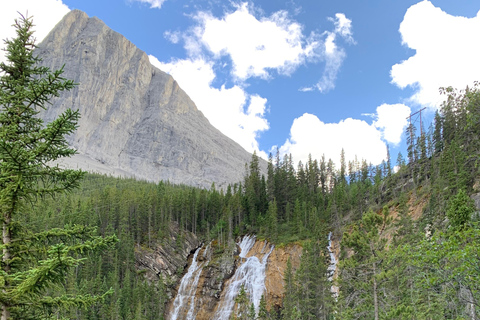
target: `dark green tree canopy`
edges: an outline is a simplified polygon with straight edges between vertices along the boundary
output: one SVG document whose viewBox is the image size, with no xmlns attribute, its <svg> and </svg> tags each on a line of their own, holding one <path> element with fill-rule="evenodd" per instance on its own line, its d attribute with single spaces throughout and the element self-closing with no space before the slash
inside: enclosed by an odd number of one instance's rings
<svg viewBox="0 0 480 320">
<path fill-rule="evenodd" d="M 89 251 L 102 249 L 116 241 L 114 236 L 103 238 L 96 236 L 96 229 L 79 225 L 51 229 L 38 233 L 33 232 L 28 226 L 19 222 L 31 213 L 32 206 L 39 197 L 52 196 L 68 192 L 77 187 L 83 175 L 81 171 L 61 169 L 51 161 L 76 154 L 68 145 L 65 137 L 76 129 L 79 116 L 78 111 L 68 110 L 52 122 L 46 125 L 37 116 L 41 109 L 45 108 L 51 98 L 74 87 L 74 82 L 61 77 L 62 70 L 51 72 L 48 68 L 40 66 L 41 60 L 35 56 L 35 45 L 32 28 L 33 24 L 32 19 L 21 16 L 15 23 L 16 38 L 5 41 L 7 63 L 0 63 L 0 212 L 3 226 L 0 280 L 0 304 L 2 308 L 1 320 L 14 319 L 41 319 L 48 318 L 50 313 L 59 308 L 68 307 L 86 307 L 103 297 L 93 296 L 50 295 L 48 289 L 53 285 L 62 283 L 69 269 L 76 266 L 84 260 L 80 255 Z"/>
</svg>

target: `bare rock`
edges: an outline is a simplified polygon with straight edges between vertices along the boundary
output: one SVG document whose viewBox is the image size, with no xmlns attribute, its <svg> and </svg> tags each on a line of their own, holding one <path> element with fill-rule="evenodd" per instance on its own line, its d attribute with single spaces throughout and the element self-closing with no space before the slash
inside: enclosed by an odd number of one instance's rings
<svg viewBox="0 0 480 320">
<path fill-rule="evenodd" d="M 135 247 L 135 253 L 136 269 L 144 273 L 147 279 L 154 282 L 161 278 L 165 281 L 167 285 L 174 287 L 180 280 L 188 264 L 188 258 L 192 252 L 200 246 L 200 242 L 193 233 L 185 231 L 180 231 L 178 225 L 172 224 L 169 228 L 169 237 L 160 242 L 152 244 L 151 248 L 141 247 Z"/>
<path fill-rule="evenodd" d="M 168 180 L 173 183 L 179 183 L 209 188 L 213 181 L 219 188 L 243 179 L 245 164 L 250 161 L 251 155 L 236 143 L 213 127 L 172 77 L 151 65 L 146 54 L 121 35 L 109 28 L 98 18 L 90 18 L 80 10 L 73 10 L 60 21 L 39 46 L 37 53 L 43 60 L 42 64 L 54 70 L 64 67 L 64 77 L 73 80 L 79 84 L 76 88 L 54 99 L 52 105 L 40 115 L 48 123 L 68 108 L 79 109 L 81 116 L 78 130 L 69 138 L 69 142 L 81 155 L 98 164 L 125 175 L 152 181 Z M 88 170 L 90 166 L 80 162 L 67 165 Z"/>
</svg>

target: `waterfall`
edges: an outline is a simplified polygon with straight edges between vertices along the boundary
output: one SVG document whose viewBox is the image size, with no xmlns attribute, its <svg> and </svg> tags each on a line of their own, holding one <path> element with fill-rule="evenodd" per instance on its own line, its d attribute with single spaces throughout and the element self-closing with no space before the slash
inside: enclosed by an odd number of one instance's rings
<svg viewBox="0 0 480 320">
<path fill-rule="evenodd" d="M 173 311 L 169 319 L 172 320 L 177 320 L 180 314 L 184 314 L 188 311 L 187 316 L 183 319 L 190 320 L 194 320 L 195 318 L 194 312 L 195 300 L 195 295 L 197 288 L 199 280 L 203 267 L 207 263 L 204 261 L 198 265 L 197 260 L 197 256 L 201 248 L 200 246 L 195 252 L 193 257 L 192 262 L 187 272 L 183 277 L 180 284 L 177 294 L 173 303 Z"/>
<path fill-rule="evenodd" d="M 337 265 L 337 261 L 332 247 L 332 232 L 329 232 L 328 239 L 328 246 L 327 248 L 329 253 L 330 259 L 330 264 L 327 269 L 328 273 L 328 279 L 329 281 L 333 281 L 334 274 L 336 270 Z M 338 287 L 333 285 L 331 287 L 331 291 L 336 300 L 338 294 Z"/>
<path fill-rule="evenodd" d="M 261 252 L 264 256 L 260 259 L 256 256 L 251 256 L 246 258 L 249 252 L 255 244 L 255 236 L 250 236 L 246 235 L 239 244 L 241 251 L 239 257 L 242 258 L 243 262 L 237 269 L 230 282 L 224 290 L 224 295 L 222 301 L 215 314 L 214 319 L 225 320 L 229 319 L 234 307 L 236 298 L 242 285 L 243 285 L 251 302 L 254 304 L 257 315 L 259 308 L 260 300 L 265 291 L 265 271 L 268 258 L 274 248 L 273 244 L 267 253 L 266 251 L 267 247 L 266 242 Z"/>
<path fill-rule="evenodd" d="M 256 238 L 257 237 L 253 236 L 246 235 L 239 244 L 238 242 L 237 244 L 240 248 L 240 253 L 239 257 L 242 258 L 246 258 L 246 256 L 253 246 L 255 244 Z"/>
<path fill-rule="evenodd" d="M 332 238 L 331 240 L 332 234 L 332 232 L 329 232 L 328 239 L 328 247 L 327 247 L 330 257 L 330 264 L 328 267 L 328 279 L 329 281 L 333 281 L 333 276 L 335 272 L 337 263 L 335 255 L 333 252 L 332 243 Z"/>
</svg>

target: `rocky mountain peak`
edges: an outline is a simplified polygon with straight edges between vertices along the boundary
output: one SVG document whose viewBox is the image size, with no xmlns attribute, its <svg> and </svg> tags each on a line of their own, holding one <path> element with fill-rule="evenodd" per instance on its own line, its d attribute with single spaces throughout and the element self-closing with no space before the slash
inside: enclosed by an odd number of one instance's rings
<svg viewBox="0 0 480 320">
<path fill-rule="evenodd" d="M 65 65 L 64 76 L 80 84 L 74 89 L 53 100 L 52 106 L 41 115 L 45 121 L 51 121 L 67 108 L 78 109 L 81 114 L 78 130 L 68 140 L 78 151 L 79 155 L 65 161 L 64 165 L 91 171 L 136 177 L 153 181 L 165 180 L 197 186 L 208 187 L 214 182 L 219 187 L 242 180 L 245 166 L 252 156 L 236 143 L 213 127 L 172 77 L 151 65 L 146 54 L 121 35 L 109 28 L 99 18 L 90 18 L 83 12 L 74 9 L 62 19 L 39 46 L 37 53 L 43 60 L 43 64 L 54 70 Z"/>
</svg>

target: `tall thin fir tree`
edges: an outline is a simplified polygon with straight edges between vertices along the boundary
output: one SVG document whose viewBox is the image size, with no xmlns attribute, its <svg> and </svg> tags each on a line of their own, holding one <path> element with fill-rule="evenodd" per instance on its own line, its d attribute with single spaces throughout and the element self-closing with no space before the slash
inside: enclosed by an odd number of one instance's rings
<svg viewBox="0 0 480 320">
<path fill-rule="evenodd" d="M 58 95 L 63 91 L 72 89 L 75 85 L 73 81 L 62 78 L 62 69 L 52 72 L 46 67 L 40 66 L 41 59 L 34 56 L 35 42 L 32 29 L 33 23 L 31 18 L 22 16 L 15 21 L 16 38 L 5 41 L 7 63 L 0 63 L 0 213 L 2 221 L 1 265 L 0 274 L 0 304 L 2 311 L 1 320 L 16 319 L 49 319 L 52 313 L 65 307 L 86 307 L 105 297 L 86 295 L 81 296 L 63 295 L 55 295 L 54 290 L 49 290 L 56 285 L 61 285 L 70 269 L 78 265 L 84 260 L 81 255 L 89 251 L 103 249 L 117 241 L 115 236 L 102 238 L 97 236 L 95 229 L 77 225 L 60 228 L 54 228 L 37 233 L 29 229 L 29 224 L 22 223 L 31 212 L 37 199 L 69 192 L 77 188 L 83 175 L 81 171 L 62 169 L 51 163 L 55 160 L 75 154 L 75 150 L 69 147 L 65 137 L 76 130 L 79 117 L 78 111 L 68 110 L 46 126 L 37 115 L 48 103 L 51 98 Z"/>
</svg>

